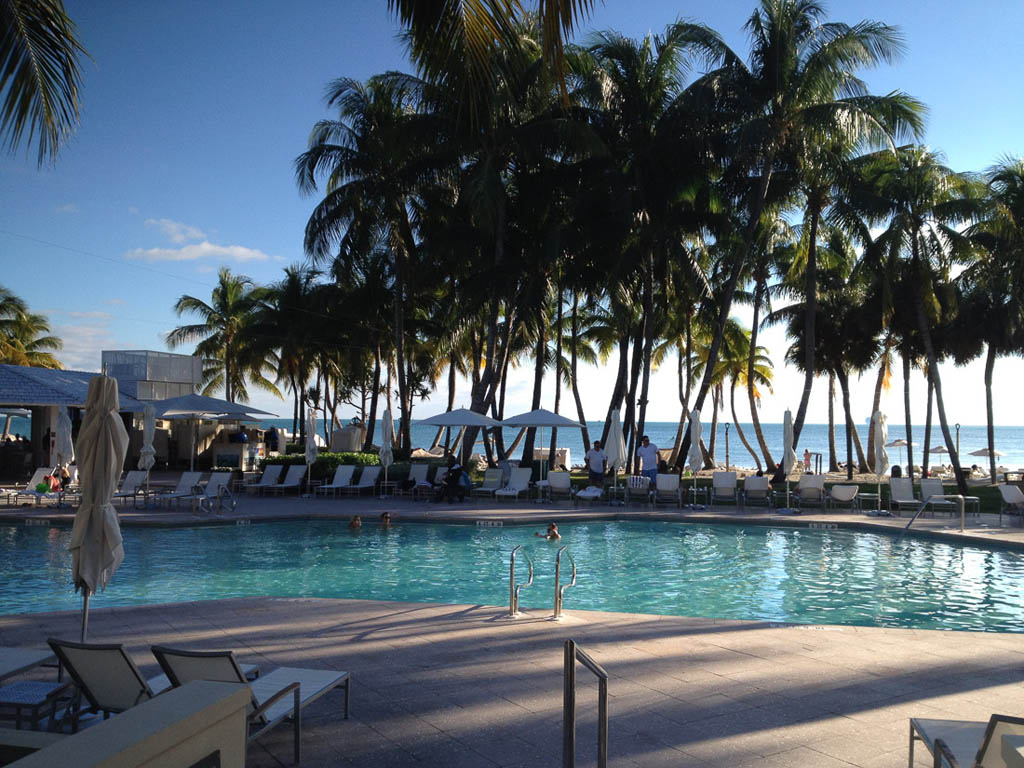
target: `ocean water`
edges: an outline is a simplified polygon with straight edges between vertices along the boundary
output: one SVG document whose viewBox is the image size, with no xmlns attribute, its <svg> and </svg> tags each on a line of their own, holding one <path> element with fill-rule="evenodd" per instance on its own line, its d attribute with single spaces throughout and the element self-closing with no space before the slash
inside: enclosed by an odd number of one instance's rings
<svg viewBox="0 0 1024 768">
<path fill-rule="evenodd" d="M 1014 470 L 1024 466 L 1024 426 L 995 426 L 995 448 L 1004 454 L 996 462 Z M 988 468 L 987 458 L 969 456 L 970 452 L 985 448 L 987 444 L 985 425 L 961 425 L 959 430 L 961 463 L 966 466 L 976 464 Z M 805 424 L 797 451 L 800 460 L 805 449 L 821 454 L 823 467 L 828 465 L 828 424 Z M 559 429 L 557 447 L 570 449 L 571 463 L 581 466 L 584 455 L 581 432 L 577 429 Z M 659 448 L 671 448 L 674 442 L 677 422 L 647 422 L 645 432 Z M 741 443 L 736 427 L 730 424 L 728 444 L 730 465 L 755 468 L 754 460 Z M 782 423 L 762 423 L 762 430 L 774 461 L 780 461 L 782 452 Z M 413 447 L 429 448 L 438 428 L 418 425 L 415 420 L 411 429 Z M 716 460 L 722 464 L 726 459 L 726 430 L 724 422 L 719 422 L 716 445 Z M 915 463 L 920 466 L 924 435 L 924 425 L 914 425 Z M 837 425 L 836 446 L 839 461 L 845 461 L 845 431 Z M 904 424 L 889 422 L 889 440 L 906 439 Z M 13 418 L 11 433 L 30 434 L 29 419 Z M 276 427 L 291 430 L 292 419 L 273 419 L 259 423 L 262 428 Z M 906 463 L 906 449 L 889 448 L 891 464 Z M 605 422 L 589 421 L 588 426 L 591 440 L 600 438 Z M 752 447 L 759 450 L 752 424 L 741 423 L 741 427 Z M 932 429 L 932 447 L 944 444 L 937 422 Z M 948 464 L 947 455 L 932 453 L 929 465 Z M 858 425 L 862 446 L 867 450 L 867 423 Z M 518 429 L 504 429 L 506 445 L 510 445 L 518 433 Z M 710 423 L 703 423 L 703 435 L 706 444 L 710 436 Z M 543 447 L 548 447 L 550 432 L 545 429 Z M 522 452 L 520 448 L 512 458 L 519 459 Z M 380 434 L 379 419 L 376 434 Z"/>
</svg>

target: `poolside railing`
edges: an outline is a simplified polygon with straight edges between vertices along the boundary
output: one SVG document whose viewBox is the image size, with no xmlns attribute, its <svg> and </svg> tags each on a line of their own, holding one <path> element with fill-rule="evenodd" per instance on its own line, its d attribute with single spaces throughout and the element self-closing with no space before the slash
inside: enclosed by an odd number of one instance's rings
<svg viewBox="0 0 1024 768">
<path fill-rule="evenodd" d="M 509 617 L 512 618 L 519 616 L 519 596 L 522 589 L 533 585 L 533 571 L 534 571 L 532 559 L 526 554 L 525 549 L 522 553 L 528 564 L 528 580 L 521 584 L 516 585 L 515 581 L 516 553 L 523 549 L 522 545 L 518 545 L 511 551 L 510 562 L 510 579 L 509 584 L 510 592 Z"/>
<path fill-rule="evenodd" d="M 580 662 L 598 678 L 598 724 L 597 764 L 598 768 L 607 768 L 608 746 L 608 673 L 571 639 L 566 639 L 564 649 L 563 741 L 563 768 L 575 768 L 576 694 L 576 661 Z"/>
<path fill-rule="evenodd" d="M 562 619 L 564 594 L 565 590 L 576 585 L 576 578 L 577 574 L 576 565 L 572 556 L 568 552 L 568 546 L 563 546 L 558 551 L 556 558 L 555 585 L 553 619 L 558 620 Z M 561 564 L 561 557 L 564 552 L 571 563 L 572 573 L 571 581 L 566 584 L 561 584 L 560 574 Z"/>
</svg>

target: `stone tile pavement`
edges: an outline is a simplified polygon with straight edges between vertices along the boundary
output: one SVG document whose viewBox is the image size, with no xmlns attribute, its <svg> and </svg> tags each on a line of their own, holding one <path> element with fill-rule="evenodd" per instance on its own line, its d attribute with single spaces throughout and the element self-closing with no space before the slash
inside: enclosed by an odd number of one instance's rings
<svg viewBox="0 0 1024 768">
<path fill-rule="evenodd" d="M 823 626 L 802 626 L 673 617 L 573 611 L 560 623 L 539 613 L 508 621 L 500 608 L 348 600 L 251 598 L 128 608 L 103 608 L 100 594 L 90 618 L 91 639 L 123 642 L 145 672 L 156 672 L 148 646 L 159 643 L 199 648 L 233 648 L 242 660 L 260 663 L 267 669 L 282 665 L 347 669 L 353 672 L 352 718 L 341 718 L 342 693 L 331 693 L 309 708 L 304 718 L 304 766 L 520 768 L 561 766 L 562 649 L 565 638 L 576 639 L 610 674 L 610 764 L 616 766 L 701 766 L 740 768 L 897 768 L 906 764 L 909 716 L 985 720 L 992 712 L 1024 712 L 1024 635 Z M 76 637 L 78 613 L 0 615 L 0 645 L 39 644 L 49 636 Z M 597 684 L 581 666 L 578 672 L 578 765 L 595 764 Z M 288 729 L 282 729 L 252 746 L 248 764 L 254 768 L 289 763 Z M 919 751 L 918 766 L 931 765 Z"/>
</svg>

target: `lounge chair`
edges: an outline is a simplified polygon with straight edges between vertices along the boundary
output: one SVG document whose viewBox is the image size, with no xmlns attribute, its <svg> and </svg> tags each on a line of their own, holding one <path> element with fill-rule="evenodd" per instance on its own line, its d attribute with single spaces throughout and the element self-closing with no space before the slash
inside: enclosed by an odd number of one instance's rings
<svg viewBox="0 0 1024 768">
<path fill-rule="evenodd" d="M 937 511 L 947 512 L 951 515 L 958 510 L 958 506 L 954 501 L 938 499 L 931 501 L 929 499 L 934 496 L 943 496 L 945 493 L 941 480 L 932 476 L 931 478 L 922 478 L 920 482 L 920 487 L 921 499 L 926 502 L 925 509 L 931 508 L 933 514 Z"/>
<path fill-rule="evenodd" d="M 659 473 L 656 477 L 655 487 L 652 501 L 655 505 L 664 502 L 670 502 L 675 504 L 677 508 L 682 506 L 682 496 L 680 488 L 680 475 L 673 473 Z"/>
<path fill-rule="evenodd" d="M 1012 515 L 1016 515 L 1017 519 L 1019 525 L 1024 525 L 1024 493 L 1019 486 L 1015 485 L 1000 484 L 996 486 L 1000 491 L 1001 501 L 999 516 L 999 521 L 1001 526 L 1001 518 L 1003 514 Z"/>
<path fill-rule="evenodd" d="M 909 478 L 890 478 L 889 485 L 889 509 L 898 513 L 902 508 L 914 509 L 916 510 L 920 503 L 914 496 L 912 480 Z"/>
<path fill-rule="evenodd" d="M 50 496 L 50 492 L 41 493 L 36 490 L 36 486 L 43 482 L 47 482 L 46 478 L 53 472 L 53 467 L 38 467 L 26 485 L 2 490 L 3 494 L 7 497 L 8 504 L 12 502 L 17 503 L 18 498 L 22 496 L 30 496 L 39 504 L 43 498 Z"/>
<path fill-rule="evenodd" d="M 509 480 L 505 487 L 496 490 L 494 493 L 495 498 L 514 498 L 518 499 L 519 495 L 525 492 L 528 496 L 530 479 L 532 474 L 532 468 L 528 467 L 513 469 Z"/>
<path fill-rule="evenodd" d="M 489 468 L 485 470 L 483 483 L 471 489 L 471 495 L 493 496 L 495 491 L 502 487 L 503 472 L 501 468 Z"/>
<path fill-rule="evenodd" d="M 758 505 L 762 504 L 766 506 L 772 505 L 772 496 L 770 478 L 765 476 L 753 476 L 745 478 L 742 493 L 742 499 L 744 506 L 753 504 Z"/>
<path fill-rule="evenodd" d="M 333 689 L 343 686 L 345 693 L 344 718 L 349 718 L 350 674 L 342 671 L 281 667 L 252 681 L 248 680 L 230 651 L 190 651 L 154 646 L 152 652 L 174 687 L 178 687 L 197 680 L 202 680 L 248 684 L 252 692 L 252 708 L 248 715 L 248 741 L 252 741 L 283 722 L 290 720 L 293 728 L 294 758 L 297 764 L 301 759 L 301 710 Z"/>
<path fill-rule="evenodd" d="M 794 497 L 796 502 L 796 506 L 801 508 L 806 505 L 816 505 L 824 507 L 825 503 L 825 491 L 824 487 L 825 475 L 821 474 L 805 474 L 800 476 L 799 482 L 794 492 Z"/>
<path fill-rule="evenodd" d="M 565 471 L 553 471 L 548 473 L 548 492 L 550 500 L 553 502 L 558 498 L 564 498 L 571 501 L 574 495 L 571 483 L 571 476 L 569 472 Z"/>
<path fill-rule="evenodd" d="M 130 498 L 134 500 L 138 494 L 141 487 L 145 481 L 147 473 L 143 470 L 133 470 L 128 472 L 123 480 L 119 489 L 113 495 L 112 499 L 125 499 Z"/>
<path fill-rule="evenodd" d="M 325 494 L 331 493 L 332 497 L 336 497 L 338 489 L 343 490 L 351 485 L 355 467 L 354 465 L 338 465 L 331 483 L 322 485 L 318 487 L 317 492 Z"/>
<path fill-rule="evenodd" d="M 422 463 L 415 463 L 410 465 L 409 474 L 403 489 L 400 485 L 398 492 L 415 497 L 425 493 L 429 495 L 433 488 L 431 484 L 427 479 L 429 465 Z"/>
<path fill-rule="evenodd" d="M 159 501 L 166 501 L 169 505 L 172 500 L 177 504 L 182 499 L 192 499 L 202 495 L 202 488 L 197 488 L 202 472 L 183 472 L 174 490 L 169 493 L 159 495 Z"/>
<path fill-rule="evenodd" d="M 647 504 L 651 504 L 651 483 L 649 477 L 642 475 L 629 475 L 625 488 L 626 498 L 626 503 L 632 503 L 634 498 L 641 500 Z"/>
<path fill-rule="evenodd" d="M 827 499 L 827 507 L 831 509 L 837 506 L 845 506 L 851 509 L 859 509 L 859 502 L 858 498 L 859 490 L 859 486 L 850 484 L 838 484 L 833 486 L 828 490 Z"/>
<path fill-rule="evenodd" d="M 733 506 L 738 506 L 737 473 L 734 471 L 717 471 L 713 473 L 712 482 L 712 490 L 710 500 L 710 507 L 717 501 L 725 502 Z"/>
<path fill-rule="evenodd" d="M 920 741 L 934 757 L 933 766 L 947 765 L 951 768 L 1004 768 L 1008 765 L 1002 757 L 1003 737 L 1024 735 L 1024 718 L 993 713 L 988 722 L 911 718 L 909 736 L 909 764 L 913 766 L 915 741 Z"/>
<path fill-rule="evenodd" d="M 347 494 L 361 495 L 365 490 L 369 490 L 371 497 L 373 493 L 381 470 L 381 466 L 364 466 L 361 471 L 358 483 L 353 484 L 341 489 Z"/>
<path fill-rule="evenodd" d="M 293 490 L 299 492 L 307 472 L 307 463 L 289 465 L 286 475 L 282 482 L 278 484 L 270 486 L 269 490 L 276 494 L 282 494 L 287 490 Z"/>
<path fill-rule="evenodd" d="M 280 477 L 283 467 L 281 464 L 267 464 L 259 481 L 245 485 L 246 493 L 262 493 L 265 489 L 276 485 Z"/>
</svg>

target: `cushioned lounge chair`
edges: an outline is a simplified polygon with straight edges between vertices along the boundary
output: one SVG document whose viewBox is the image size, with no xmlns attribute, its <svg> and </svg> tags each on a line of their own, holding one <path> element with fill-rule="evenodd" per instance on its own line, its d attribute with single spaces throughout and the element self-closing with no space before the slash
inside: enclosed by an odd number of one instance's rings
<svg viewBox="0 0 1024 768">
<path fill-rule="evenodd" d="M 303 463 L 301 464 L 293 464 L 289 466 L 285 477 L 281 483 L 269 487 L 268 490 L 276 494 L 282 494 L 286 491 L 291 490 L 300 491 L 302 484 L 307 472 L 307 464 Z"/>
<path fill-rule="evenodd" d="M 859 495 L 859 486 L 850 484 L 838 484 L 833 486 L 828 490 L 827 501 L 828 509 L 845 506 L 851 509 L 859 508 L 858 493 Z"/>
<path fill-rule="evenodd" d="M 999 515 L 1000 525 L 1002 515 L 1015 516 L 1019 525 L 1024 525 L 1024 493 L 1019 486 L 1002 484 L 997 486 L 1000 492 L 1001 502 Z"/>
<path fill-rule="evenodd" d="M 508 484 L 504 487 L 494 491 L 495 498 L 513 498 L 517 499 L 523 493 L 529 494 L 529 485 L 532 472 L 532 468 L 527 467 L 523 468 L 517 468 L 512 470 Z"/>
<path fill-rule="evenodd" d="M 652 500 L 655 505 L 663 502 L 674 503 L 677 507 L 681 507 L 682 503 L 682 496 L 680 488 L 680 475 L 673 473 L 659 473 L 656 478 L 654 493 Z"/>
<path fill-rule="evenodd" d="M 794 493 L 794 497 L 796 502 L 796 506 L 801 508 L 806 505 L 810 505 L 825 506 L 825 491 L 824 487 L 825 475 L 804 474 L 800 476 L 800 479 Z"/>
<path fill-rule="evenodd" d="M 737 473 L 733 471 L 717 471 L 713 473 L 712 482 L 712 491 L 709 505 L 713 506 L 716 501 L 723 502 L 734 506 L 738 505 Z"/>
<path fill-rule="evenodd" d="M 363 492 L 368 490 L 371 496 L 374 490 L 381 471 L 381 466 L 366 466 L 362 468 L 358 482 L 343 489 L 346 494 L 361 495 Z"/>
<path fill-rule="evenodd" d="M 338 490 L 343 490 L 351 485 L 355 467 L 354 465 L 338 465 L 336 469 L 331 483 L 322 485 L 318 487 L 317 492 L 326 494 L 330 492 L 332 497 L 336 497 Z"/>
<path fill-rule="evenodd" d="M 345 690 L 344 717 L 349 718 L 350 673 L 342 671 L 281 667 L 250 682 L 230 651 L 191 651 L 154 646 L 152 652 L 173 686 L 177 687 L 196 680 L 202 680 L 248 684 L 252 692 L 252 707 L 248 715 L 248 740 L 252 741 L 278 725 L 287 721 L 292 723 L 295 763 L 301 761 L 301 710 L 333 689 L 341 687 Z"/>
<path fill-rule="evenodd" d="M 956 502 L 949 500 L 936 499 L 932 501 L 927 500 L 934 496 L 941 496 L 945 494 L 945 490 L 940 479 L 933 477 L 929 478 L 921 478 L 920 485 L 921 499 L 927 502 L 925 506 L 926 509 L 930 508 L 934 512 L 939 511 L 953 515 L 959 508 Z"/>
<path fill-rule="evenodd" d="M 549 497 L 552 502 L 559 498 L 563 498 L 571 501 L 574 495 L 571 483 L 571 476 L 569 472 L 565 471 L 551 471 L 547 475 Z"/>
<path fill-rule="evenodd" d="M 503 472 L 501 468 L 489 468 L 485 470 L 483 482 L 471 490 L 471 495 L 493 496 L 494 492 L 502 487 Z"/>
<path fill-rule="evenodd" d="M 770 506 L 772 503 L 772 496 L 770 478 L 763 476 L 752 476 L 744 479 L 742 497 L 744 506 L 751 505 L 759 505 Z"/>
<path fill-rule="evenodd" d="M 890 510 L 898 512 L 904 508 L 912 509 L 916 510 L 920 503 L 914 496 L 912 480 L 909 478 L 890 478 L 889 485 L 890 492 L 889 503 Z"/>
<path fill-rule="evenodd" d="M 646 504 L 651 504 L 651 483 L 650 478 L 642 475 L 630 475 L 625 486 L 626 503 L 632 503 L 635 499 Z"/>
<path fill-rule="evenodd" d="M 1024 718 L 993 713 L 988 722 L 928 719 L 911 718 L 910 723 L 909 748 L 909 765 L 913 765 L 915 742 L 920 741 L 935 758 L 932 765 L 953 768 L 1007 768 L 1001 753 L 1003 737 L 1024 735 Z M 938 748 L 945 747 L 940 754 L 936 754 Z"/>
<path fill-rule="evenodd" d="M 281 464 L 267 464 L 259 481 L 245 485 L 246 493 L 262 493 L 265 489 L 276 485 L 280 477 L 283 467 Z"/>
</svg>

